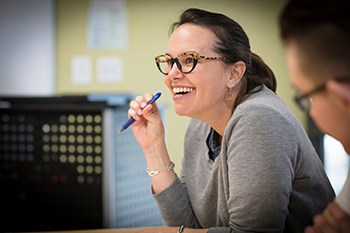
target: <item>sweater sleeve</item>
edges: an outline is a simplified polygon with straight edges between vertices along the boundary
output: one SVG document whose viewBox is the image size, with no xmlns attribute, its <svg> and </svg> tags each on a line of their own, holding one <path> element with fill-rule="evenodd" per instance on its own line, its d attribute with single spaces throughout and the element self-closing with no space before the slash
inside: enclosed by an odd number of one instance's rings
<svg viewBox="0 0 350 233">
<path fill-rule="evenodd" d="M 157 194 L 153 194 L 163 219 L 167 226 L 174 226 L 172 227 L 184 225 L 187 227 L 195 228 L 199 228 L 198 222 L 194 214 L 184 185 L 176 175 L 174 182 L 167 188 L 161 192 Z"/>
<path fill-rule="evenodd" d="M 227 202 L 229 214 L 229 225 L 233 232 L 283 232 L 285 220 L 288 213 L 288 206 L 290 195 L 292 191 L 292 183 L 294 176 L 295 159 L 299 151 L 298 147 L 297 136 L 292 124 L 279 113 L 267 108 L 259 106 L 254 106 L 254 108 L 250 107 L 248 111 L 241 110 L 233 123 L 234 127 L 231 132 L 226 135 L 227 141 L 226 151 L 221 152 L 228 157 L 226 163 L 221 165 L 227 166 L 228 193 Z"/>
<path fill-rule="evenodd" d="M 181 183 L 180 179 L 176 176 L 175 180 L 171 186 L 159 193 L 153 195 L 158 205 L 159 210 L 167 226 L 179 226 L 183 225 L 190 228 L 201 228 L 193 212 L 189 201 L 188 196 L 183 184 Z M 231 233 L 231 227 L 210 227 L 206 233 Z"/>
</svg>

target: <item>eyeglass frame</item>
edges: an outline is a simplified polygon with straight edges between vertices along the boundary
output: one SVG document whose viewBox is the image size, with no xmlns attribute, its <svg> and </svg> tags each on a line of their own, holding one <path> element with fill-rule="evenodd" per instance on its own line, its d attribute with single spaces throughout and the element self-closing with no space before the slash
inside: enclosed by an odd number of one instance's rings
<svg viewBox="0 0 350 233">
<path fill-rule="evenodd" d="M 165 75 L 168 75 L 171 70 L 172 70 L 174 63 L 176 63 L 179 70 L 181 72 L 185 74 L 187 74 L 193 71 L 195 68 L 198 62 L 198 60 L 218 60 L 222 61 L 226 60 L 226 58 L 220 57 L 215 57 L 201 56 L 196 53 L 188 52 L 184 52 L 186 53 L 183 53 L 174 58 L 167 54 L 163 55 L 159 55 L 155 57 L 156 63 L 157 66 L 160 72 Z M 178 59 L 178 58 L 183 55 L 192 55 L 194 59 L 193 66 L 190 71 L 186 72 L 182 71 L 182 66 Z M 162 71 L 161 67 L 160 69 L 159 61 L 158 61 L 161 56 L 166 56 L 170 58 L 171 66 L 169 72 L 166 73 Z"/>
<path fill-rule="evenodd" d="M 350 82 L 350 77 L 338 77 L 336 78 L 330 79 L 326 81 L 325 82 L 314 89 L 304 94 L 296 93 L 294 97 L 295 102 L 298 104 L 299 108 L 303 111 L 308 111 L 310 107 L 310 103 L 308 106 L 304 106 L 303 101 L 304 100 L 308 97 L 318 92 L 320 92 L 326 89 L 326 85 L 329 80 L 334 80 L 340 82 Z M 309 103 L 311 98 L 308 99 Z"/>
</svg>

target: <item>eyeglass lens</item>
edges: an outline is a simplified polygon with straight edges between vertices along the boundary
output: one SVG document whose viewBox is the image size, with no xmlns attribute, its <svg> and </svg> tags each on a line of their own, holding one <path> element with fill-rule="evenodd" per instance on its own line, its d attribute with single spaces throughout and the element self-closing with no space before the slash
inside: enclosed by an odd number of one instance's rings
<svg viewBox="0 0 350 233">
<path fill-rule="evenodd" d="M 302 111 L 308 111 L 312 105 L 312 99 L 309 97 L 296 96 L 295 99 L 297 103 Z"/>
<path fill-rule="evenodd" d="M 159 65 L 159 67 L 163 73 L 169 73 L 173 66 L 176 61 L 178 61 L 177 66 L 179 67 L 177 67 L 181 72 L 186 73 L 191 72 L 196 64 L 195 58 L 190 54 L 185 54 L 178 56 L 179 57 L 173 59 L 169 56 L 164 55 L 160 57 L 159 58 L 157 62 Z"/>
</svg>

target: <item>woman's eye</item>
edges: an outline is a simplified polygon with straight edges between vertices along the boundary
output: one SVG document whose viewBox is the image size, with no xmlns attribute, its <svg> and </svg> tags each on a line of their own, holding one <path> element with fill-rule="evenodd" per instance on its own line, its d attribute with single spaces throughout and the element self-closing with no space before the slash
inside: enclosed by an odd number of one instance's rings
<svg viewBox="0 0 350 233">
<path fill-rule="evenodd" d="M 186 58 L 185 62 L 186 64 L 190 64 L 193 63 L 194 59 L 192 58 Z"/>
</svg>

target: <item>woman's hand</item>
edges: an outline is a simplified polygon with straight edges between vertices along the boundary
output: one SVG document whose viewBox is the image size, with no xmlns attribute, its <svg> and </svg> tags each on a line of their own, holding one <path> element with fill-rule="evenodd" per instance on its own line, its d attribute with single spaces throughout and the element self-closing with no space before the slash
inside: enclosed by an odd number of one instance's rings
<svg viewBox="0 0 350 233">
<path fill-rule="evenodd" d="M 166 146 L 164 128 L 160 114 L 156 104 L 154 103 L 145 107 L 147 103 L 152 99 L 153 95 L 147 93 L 146 98 L 138 96 L 130 103 L 129 116 L 134 118 L 135 122 L 131 126 L 135 137 L 139 143 L 145 155 L 149 171 L 158 171 L 157 175 L 151 177 L 153 192 L 155 193 L 159 193 L 172 184 L 176 176 L 173 170 L 167 172 L 167 168 L 171 163 Z"/>
<path fill-rule="evenodd" d="M 145 98 L 141 96 L 137 96 L 135 100 L 131 101 L 130 106 L 129 112 L 129 117 L 134 117 L 135 121 L 131 126 L 135 137 L 141 146 L 144 151 L 147 151 L 151 147 L 158 143 L 164 143 L 164 136 L 165 136 L 163 123 L 158 109 L 156 103 L 154 103 L 145 107 L 148 102 L 152 99 L 153 95 L 148 93 Z"/>
</svg>

